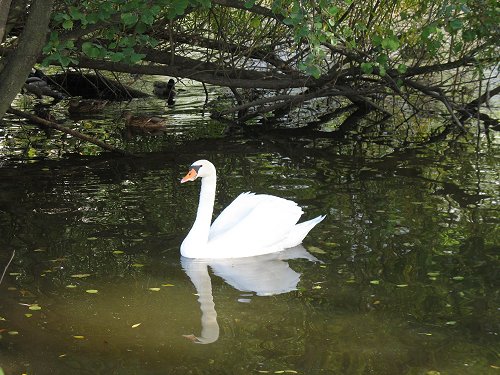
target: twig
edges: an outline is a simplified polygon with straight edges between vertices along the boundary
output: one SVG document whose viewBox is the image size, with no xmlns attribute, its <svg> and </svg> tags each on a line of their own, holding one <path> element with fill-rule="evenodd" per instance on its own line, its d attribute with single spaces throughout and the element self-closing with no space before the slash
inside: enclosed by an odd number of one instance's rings
<svg viewBox="0 0 500 375">
<path fill-rule="evenodd" d="M 19 110 L 13 108 L 9 108 L 7 112 L 15 115 L 21 117 L 25 118 L 38 124 L 44 127 L 52 128 L 73 136 L 80 139 L 94 144 L 106 150 L 128 156 L 135 156 L 128 152 L 114 147 L 94 138 L 71 129 L 65 127 L 58 124 Z"/>
<path fill-rule="evenodd" d="M 15 251 L 14 249 L 11 257 L 4 269 L 2 276 L 0 278 L 0 284 L 1 284 L 8 268 L 13 259 L 15 255 Z"/>
</svg>

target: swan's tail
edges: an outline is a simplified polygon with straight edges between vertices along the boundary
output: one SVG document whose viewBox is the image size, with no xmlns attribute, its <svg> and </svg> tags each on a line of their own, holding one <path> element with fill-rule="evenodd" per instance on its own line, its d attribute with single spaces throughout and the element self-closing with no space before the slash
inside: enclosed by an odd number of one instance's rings
<svg viewBox="0 0 500 375">
<path fill-rule="evenodd" d="M 288 248 L 296 246 L 302 243 L 303 239 L 306 237 L 310 230 L 311 230 L 326 217 L 326 215 L 322 215 L 315 218 L 302 223 L 296 224 L 285 240 L 283 248 Z"/>
</svg>

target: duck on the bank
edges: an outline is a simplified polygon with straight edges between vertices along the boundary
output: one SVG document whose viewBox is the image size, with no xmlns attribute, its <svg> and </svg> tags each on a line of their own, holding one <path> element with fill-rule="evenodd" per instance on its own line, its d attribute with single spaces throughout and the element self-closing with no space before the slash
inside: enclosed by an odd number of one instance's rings
<svg viewBox="0 0 500 375">
<path fill-rule="evenodd" d="M 93 113 L 102 111 L 104 107 L 108 104 L 108 100 L 88 99 L 83 99 L 73 98 L 69 101 L 68 108 L 68 112 L 71 114 L 80 114 Z"/>
<path fill-rule="evenodd" d="M 154 116 L 141 116 L 133 115 L 130 110 L 126 110 L 122 112 L 122 118 L 124 118 L 126 127 L 150 132 L 155 131 L 161 131 L 165 130 L 166 121 L 162 118 Z"/>
<path fill-rule="evenodd" d="M 177 93 L 175 89 L 175 83 L 174 79 L 170 79 L 167 83 L 160 81 L 156 81 L 152 84 L 154 85 L 153 92 L 155 96 L 162 99 L 166 99 L 169 106 L 175 104 L 175 100 Z"/>
</svg>

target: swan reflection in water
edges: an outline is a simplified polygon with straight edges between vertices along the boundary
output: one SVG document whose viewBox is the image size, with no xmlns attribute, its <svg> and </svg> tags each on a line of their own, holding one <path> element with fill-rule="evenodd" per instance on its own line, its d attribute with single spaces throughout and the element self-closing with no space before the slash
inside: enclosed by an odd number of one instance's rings
<svg viewBox="0 0 500 375">
<path fill-rule="evenodd" d="M 291 269 L 287 261 L 293 259 L 305 259 L 315 262 L 319 260 L 305 250 L 302 244 L 281 252 L 252 257 L 224 259 L 203 259 L 181 258 L 182 267 L 196 288 L 201 311 L 201 324 L 202 328 L 200 336 L 188 335 L 183 336 L 196 343 L 207 344 L 215 342 L 219 337 L 219 326 L 217 322 L 217 315 L 213 298 L 211 280 L 208 270 L 208 265 L 213 270 L 214 274 L 221 277 L 230 285 L 239 291 L 253 292 L 260 296 L 267 296 L 280 294 L 296 290 L 301 274 Z"/>
</svg>

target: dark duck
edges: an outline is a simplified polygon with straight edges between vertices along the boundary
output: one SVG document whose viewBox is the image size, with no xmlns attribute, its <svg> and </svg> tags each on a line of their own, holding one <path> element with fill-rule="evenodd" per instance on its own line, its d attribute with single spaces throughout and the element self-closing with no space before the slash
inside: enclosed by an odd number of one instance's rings
<svg viewBox="0 0 500 375">
<path fill-rule="evenodd" d="M 153 92 L 155 96 L 162 99 L 166 99 L 169 106 L 175 104 L 175 99 L 177 93 L 175 89 L 175 83 L 174 79 L 169 79 L 167 83 L 160 81 L 155 81 L 153 85 L 154 85 Z"/>
</svg>

